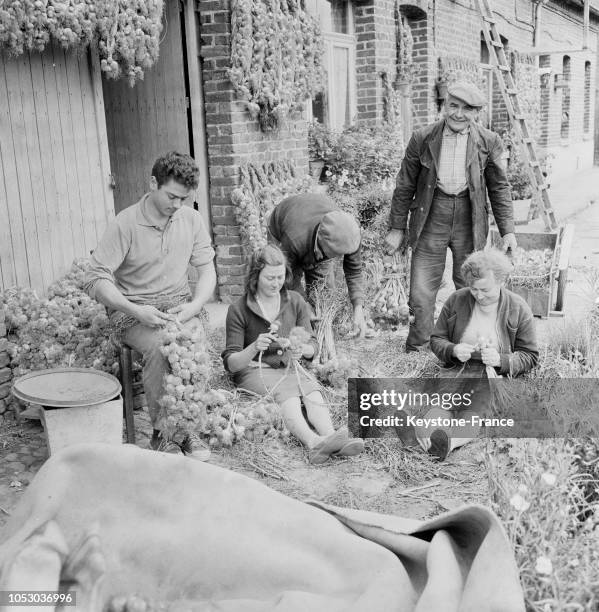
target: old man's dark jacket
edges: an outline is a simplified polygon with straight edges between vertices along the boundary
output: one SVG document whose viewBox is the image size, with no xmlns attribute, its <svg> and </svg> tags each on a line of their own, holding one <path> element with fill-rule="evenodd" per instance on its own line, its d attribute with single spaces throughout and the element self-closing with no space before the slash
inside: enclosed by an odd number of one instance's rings
<svg viewBox="0 0 599 612">
<path fill-rule="evenodd" d="M 473 122 L 470 127 L 467 149 L 467 168 L 466 175 L 472 211 L 473 242 L 475 251 L 484 248 L 489 230 L 487 193 L 496 223 L 501 235 L 514 232 L 513 209 L 510 186 L 501 160 L 503 149 L 501 138 L 495 133 Z M 393 229 L 405 230 L 409 220 L 409 243 L 415 248 L 429 214 L 436 186 L 443 131 L 445 124 L 444 119 L 414 132 L 407 147 L 397 179 L 391 205 L 390 224 Z"/>
</svg>

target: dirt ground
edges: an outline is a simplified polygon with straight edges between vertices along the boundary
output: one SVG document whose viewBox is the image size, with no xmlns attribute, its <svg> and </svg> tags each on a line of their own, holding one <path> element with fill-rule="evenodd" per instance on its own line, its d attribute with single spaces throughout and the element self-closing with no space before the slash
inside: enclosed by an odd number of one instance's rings
<svg viewBox="0 0 599 612">
<path fill-rule="evenodd" d="M 333 459 L 321 466 L 310 466 L 304 448 L 292 438 L 278 438 L 256 443 L 245 441 L 230 448 L 212 452 L 209 462 L 259 480 L 275 490 L 300 500 L 313 499 L 336 505 L 380 512 L 416 519 L 428 518 L 467 503 L 487 503 L 487 478 L 484 462 L 485 441 L 479 440 L 453 452 L 445 462 L 437 463 L 417 447 L 406 447 L 396 438 L 368 440 L 364 454 L 355 458 Z M 0 433 L 0 528 L 4 523 L 32 478 L 48 456 L 44 433 L 39 421 L 26 419 Z M 339 342 L 339 351 L 361 355 L 362 363 L 373 364 L 369 375 L 394 376 L 394 368 L 403 367 L 403 338 L 395 332 L 385 332 L 375 339 L 352 342 Z M 332 413 L 337 426 L 347 419 L 347 402 L 345 393 L 328 390 L 326 394 L 332 405 Z M 140 410 L 135 412 L 136 442 L 140 447 L 147 447 L 151 430 L 147 412 Z M 222 334 L 222 329 L 213 335 L 212 341 L 216 346 Z M 228 384 L 223 375 L 216 383 Z"/>
</svg>

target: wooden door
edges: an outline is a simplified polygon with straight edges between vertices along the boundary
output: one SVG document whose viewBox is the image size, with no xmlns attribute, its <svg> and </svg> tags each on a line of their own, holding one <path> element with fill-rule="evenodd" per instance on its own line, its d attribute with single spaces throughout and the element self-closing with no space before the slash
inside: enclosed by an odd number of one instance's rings
<svg viewBox="0 0 599 612">
<path fill-rule="evenodd" d="M 191 117 L 189 113 L 188 80 L 186 76 L 186 57 L 185 30 L 182 26 L 182 4 L 177 0 L 168 0 L 165 4 L 159 58 L 156 64 L 144 73 L 144 79 L 131 87 L 126 78 L 117 80 L 103 79 L 103 86 L 111 166 L 114 188 L 115 213 L 117 213 L 138 201 L 142 195 L 148 191 L 152 164 L 163 153 L 174 150 L 184 153 L 191 153 Z"/>
<path fill-rule="evenodd" d="M 15 285 L 31 287 L 43 295 L 49 284 L 67 272 L 74 258 L 86 257 L 96 245 L 108 222 L 114 215 L 112 193 L 109 187 L 109 166 L 99 61 L 90 51 L 80 53 L 65 51 L 56 43 L 50 43 L 43 52 L 27 53 L 14 57 L 0 52 L 0 291 Z"/>
</svg>

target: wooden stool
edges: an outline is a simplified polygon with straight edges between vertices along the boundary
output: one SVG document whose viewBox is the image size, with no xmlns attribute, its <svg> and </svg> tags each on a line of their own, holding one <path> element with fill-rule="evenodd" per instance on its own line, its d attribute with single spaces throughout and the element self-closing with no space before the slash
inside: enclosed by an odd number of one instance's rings
<svg viewBox="0 0 599 612">
<path fill-rule="evenodd" d="M 132 348 L 124 344 L 120 347 L 119 356 L 120 381 L 122 387 L 124 418 L 125 418 L 127 441 L 129 443 L 135 443 L 135 435 L 133 411 L 134 411 L 133 388 L 132 357 Z"/>
</svg>

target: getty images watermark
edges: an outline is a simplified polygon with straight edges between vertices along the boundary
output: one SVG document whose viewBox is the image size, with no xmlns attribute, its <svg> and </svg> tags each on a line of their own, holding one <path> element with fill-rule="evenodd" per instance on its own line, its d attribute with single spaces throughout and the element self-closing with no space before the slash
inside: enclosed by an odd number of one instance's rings
<svg viewBox="0 0 599 612">
<path fill-rule="evenodd" d="M 353 435 L 365 438 L 397 436 L 405 441 L 412 441 L 415 431 L 432 430 L 441 427 L 451 427 L 455 435 L 495 437 L 555 437 L 581 435 L 599 436 L 599 381 L 595 379 L 530 380 L 526 379 L 446 378 L 353 378 L 348 380 L 348 424 Z"/>
<path fill-rule="evenodd" d="M 359 400 L 359 424 L 360 428 L 385 427 L 422 427 L 434 429 L 440 427 L 514 427 L 515 423 L 514 418 L 486 416 L 465 410 L 473 407 L 475 390 L 462 393 L 438 393 L 416 392 L 410 389 L 406 392 L 400 392 L 393 388 L 383 390 L 379 393 L 359 393 Z M 405 414 L 406 409 L 414 411 L 423 408 L 439 408 L 449 412 L 448 416 L 439 415 L 419 416 L 415 413 Z M 377 408 L 394 408 L 396 413 L 383 416 L 371 416 L 373 407 L 378 412 Z M 466 416 L 451 416 L 454 412 L 458 412 L 466 411 Z"/>
</svg>

